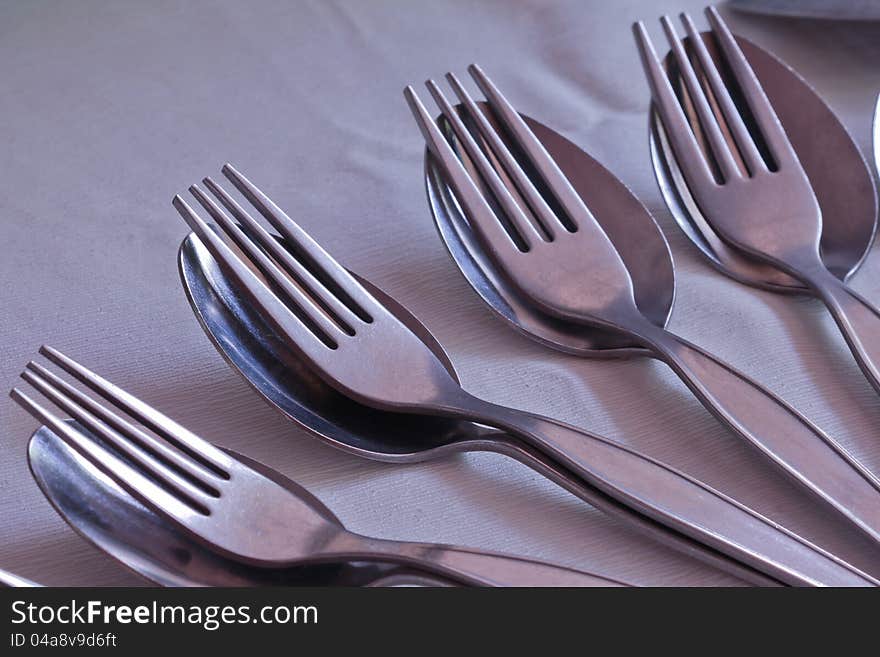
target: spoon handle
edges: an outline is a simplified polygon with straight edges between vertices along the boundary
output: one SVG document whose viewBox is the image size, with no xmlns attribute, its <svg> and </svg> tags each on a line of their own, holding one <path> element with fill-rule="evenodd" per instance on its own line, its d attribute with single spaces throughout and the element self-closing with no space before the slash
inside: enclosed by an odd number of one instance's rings
<svg viewBox="0 0 880 657">
<path fill-rule="evenodd" d="M 842 447 L 787 403 L 713 355 L 659 327 L 650 339 L 658 356 L 668 363 L 709 411 L 738 435 L 757 448 L 799 483 L 831 506 L 875 540 L 880 543 L 880 481 Z"/>
<path fill-rule="evenodd" d="M 494 452 L 513 458 L 598 510 L 623 523 L 641 535 L 691 558 L 755 586 L 774 587 L 782 585 L 779 581 L 669 527 L 641 514 L 593 486 L 575 472 L 565 468 L 548 455 L 502 432 L 480 448 L 486 451 Z"/>
<path fill-rule="evenodd" d="M 395 541 L 366 537 L 348 532 L 342 532 L 324 548 L 324 555 L 336 559 L 342 558 L 355 560 L 384 558 L 394 562 L 414 567 L 470 586 L 515 587 L 613 587 L 630 586 L 630 584 L 606 577 L 553 564 L 498 553 L 445 545 Z"/>
<path fill-rule="evenodd" d="M 568 469 L 578 473 L 586 482 L 622 504 L 784 583 L 799 586 L 877 586 L 879 582 L 795 534 L 699 481 L 628 447 L 553 420 L 470 397 L 462 403 L 461 411 L 466 412 L 476 421 L 501 428 L 535 446 Z"/>
<path fill-rule="evenodd" d="M 820 275 L 811 277 L 805 281 L 813 287 L 818 296 L 823 300 L 834 318 L 863 373 L 876 390 L 880 393 L 880 310 L 874 306 L 822 267 Z"/>
</svg>

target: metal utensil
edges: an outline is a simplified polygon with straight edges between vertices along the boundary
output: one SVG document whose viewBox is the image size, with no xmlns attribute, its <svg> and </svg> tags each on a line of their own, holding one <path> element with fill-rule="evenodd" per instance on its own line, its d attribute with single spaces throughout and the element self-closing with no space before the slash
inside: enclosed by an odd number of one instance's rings
<svg viewBox="0 0 880 657">
<path fill-rule="evenodd" d="M 821 257 L 828 270 L 845 282 L 856 272 L 869 252 L 877 226 L 877 197 L 871 172 L 860 149 L 833 112 L 810 86 L 794 71 L 771 54 L 741 37 L 735 37 L 772 104 L 810 181 L 822 212 Z M 802 283 L 776 268 L 725 243 L 696 205 L 683 176 L 653 104 L 650 119 L 650 151 L 655 175 L 666 205 L 682 230 L 712 265 L 727 275 L 748 285 L 783 293 L 811 293 Z M 670 52 L 664 60 L 664 67 L 683 93 L 674 54 Z M 710 33 L 705 32 L 701 35 L 707 48 L 717 61 L 715 42 Z M 698 120 L 689 104 L 687 115 L 696 135 L 701 133 Z"/>
<path fill-rule="evenodd" d="M 315 437 L 339 449 L 367 459 L 395 463 L 411 463 L 445 458 L 454 453 L 477 451 L 495 452 L 513 458 L 604 512 L 627 523 L 630 527 L 656 541 L 750 583 L 762 586 L 773 586 L 774 580 L 623 505 L 585 482 L 537 450 L 501 431 L 463 420 L 399 413 L 364 406 L 339 393 L 315 374 L 258 313 L 239 295 L 211 255 L 193 233 L 180 244 L 179 261 L 181 279 L 188 300 L 200 324 L 220 353 L 270 405 Z M 425 326 L 394 299 L 363 278 L 357 277 L 361 284 L 431 349 L 457 382 L 458 376 L 446 353 Z M 280 244 L 290 250 L 281 239 Z"/>
<path fill-rule="evenodd" d="M 39 587 L 42 585 L 14 574 L 6 570 L 0 569 L 0 588 L 7 587 Z"/>
<path fill-rule="evenodd" d="M 53 507 L 69 526 L 85 539 L 135 573 L 155 584 L 176 587 L 327 586 L 448 585 L 447 581 L 392 564 L 373 562 L 345 562 L 303 565 L 284 568 L 260 568 L 225 558 L 194 540 L 174 525 L 139 502 L 49 429 L 41 426 L 28 443 L 28 463 L 35 480 Z M 290 487 L 289 479 L 231 450 L 223 450 L 234 458 L 261 472 L 282 487 Z M 82 425 L 74 424 L 78 431 L 87 431 Z"/>
<path fill-rule="evenodd" d="M 878 176 L 880 176 L 880 95 L 878 95 L 877 103 L 875 109 L 873 124 L 873 141 L 875 166 L 877 171 Z"/>
<path fill-rule="evenodd" d="M 426 153 L 425 170 L 427 195 L 444 245 L 474 291 L 513 328 L 534 340 L 564 352 L 583 356 L 611 358 L 650 355 L 650 351 L 625 335 L 593 326 L 574 325 L 540 311 L 511 284 L 478 244 L 475 234 L 468 226 L 436 160 Z M 662 325 L 668 320 L 674 303 L 675 287 L 673 263 L 667 242 L 660 229 L 641 204 L 618 179 L 587 153 L 558 133 L 529 117 L 523 116 L 525 122 L 564 172 L 577 193 L 583 197 L 597 189 L 609 190 L 592 204 L 594 214 L 613 243 L 631 275 L 635 300 L 641 312 L 653 322 Z M 495 120 L 485 103 L 479 103 L 489 121 Z M 441 120 L 444 129 L 453 140 L 448 124 Z M 465 154 L 462 161 L 469 167 Z"/>
<path fill-rule="evenodd" d="M 222 170 L 245 197 L 287 239 L 295 258 L 216 183 L 206 178 L 206 185 L 222 204 L 226 212 L 195 185 L 190 189 L 224 232 L 266 278 L 262 279 L 178 196 L 174 204 L 242 296 L 326 384 L 363 403 L 378 408 L 462 418 L 501 428 L 541 451 L 614 500 L 784 582 L 799 584 L 838 582 L 862 583 L 874 581 L 760 516 L 689 477 L 613 442 L 547 419 L 484 402 L 463 391 L 438 358 L 421 339 L 387 309 L 268 198 L 228 164 Z M 230 211 L 248 235 L 225 213 Z"/>
<path fill-rule="evenodd" d="M 406 93 L 417 122 L 478 241 L 515 290 L 547 314 L 576 325 L 589 324 L 615 330 L 650 349 L 655 357 L 666 362 L 715 416 L 801 484 L 873 538 L 880 542 L 880 482 L 846 451 L 785 402 L 712 355 L 655 324 L 638 310 L 628 270 L 600 225 L 525 122 L 479 68 L 471 66 L 471 72 L 509 136 L 504 139 L 454 76 L 447 76 L 476 128 L 473 134 L 436 84 L 429 80 L 428 86 L 461 146 L 458 155 L 411 88 Z M 479 177 L 470 173 L 458 158 L 465 152 Z M 614 190 L 595 188 L 589 198 L 603 198 Z M 519 159 L 505 143 L 514 142 L 519 149 Z M 532 174 L 526 172 L 520 161 L 525 161 Z M 543 193 L 532 181 L 543 184 Z"/>
<path fill-rule="evenodd" d="M 718 45 L 718 52 L 732 75 L 724 78 L 688 15 L 682 15 L 703 83 L 668 17 L 661 20 L 688 93 L 687 102 L 693 106 L 708 146 L 701 148 L 665 71 L 658 60 L 643 24 L 638 23 L 635 31 L 657 110 L 689 191 L 705 217 L 721 237 L 732 246 L 800 281 L 827 305 L 865 376 L 880 393 L 880 311 L 852 290 L 826 267 L 820 254 L 822 213 L 808 178 L 774 110 L 738 44 L 717 11 L 710 7 L 706 12 Z M 746 104 L 737 106 L 731 88 Z"/>
<path fill-rule="evenodd" d="M 142 401 L 50 347 L 41 347 L 40 353 L 96 393 L 118 410 L 111 410 L 38 363 L 29 362 L 21 377 L 89 431 L 81 431 L 17 389 L 11 391 L 13 399 L 135 498 L 198 541 L 225 556 L 250 565 L 272 567 L 314 563 L 358 561 L 383 561 L 410 567 L 465 584 L 499 586 L 622 586 L 621 582 L 551 564 L 470 549 L 431 544 L 408 543 L 367 537 L 346 530 L 322 503 L 292 481 L 286 487 L 201 438 Z"/>
</svg>

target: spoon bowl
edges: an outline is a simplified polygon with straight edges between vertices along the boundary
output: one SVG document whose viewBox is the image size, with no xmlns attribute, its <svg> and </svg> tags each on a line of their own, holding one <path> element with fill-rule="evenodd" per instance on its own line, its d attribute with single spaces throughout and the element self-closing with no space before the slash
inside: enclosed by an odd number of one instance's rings
<svg viewBox="0 0 880 657">
<path fill-rule="evenodd" d="M 524 115 L 525 121 L 581 196 L 590 199 L 590 209 L 618 252 L 630 274 L 637 306 L 644 316 L 658 326 L 665 326 L 673 306 L 675 291 L 673 261 L 666 239 L 651 215 L 623 183 L 591 156 L 550 128 Z M 433 156 L 426 151 L 425 172 L 427 194 L 435 223 L 444 245 L 474 291 L 498 314 L 519 331 L 536 340 L 558 350 L 583 356 L 610 357 L 626 357 L 649 354 L 648 350 L 621 334 L 593 327 L 575 325 L 542 312 L 522 296 L 483 252 Z M 451 135 L 450 127 L 442 116 L 438 123 Z M 494 122 L 490 111 L 483 112 Z M 463 154 L 466 165 L 469 159 Z"/>
<path fill-rule="evenodd" d="M 371 408 L 354 401 L 325 383 L 303 361 L 266 323 L 257 310 L 242 300 L 205 247 L 191 234 L 181 244 L 178 260 L 181 279 L 187 298 L 201 326 L 228 363 L 277 410 L 319 438 L 346 452 L 374 460 L 394 462 L 411 462 L 433 458 L 440 451 L 456 451 L 456 443 L 497 431 L 458 420 L 393 412 Z M 419 337 L 445 366 L 450 375 L 458 382 L 458 377 L 448 356 L 430 332 L 410 313 L 394 300 L 364 279 L 359 278 L 360 282 Z"/>
<path fill-rule="evenodd" d="M 163 586 L 221 586 L 230 587 L 273 586 L 358 586 L 402 579 L 406 572 L 389 564 L 367 563 L 327 563 L 268 569 L 249 566 L 223 557 L 190 538 L 141 504 L 47 428 L 43 426 L 33 434 L 28 446 L 28 463 L 37 484 L 59 515 L 82 537 L 132 571 L 151 582 Z M 287 489 L 296 484 L 274 471 L 232 450 L 225 450 L 235 457 Z M 312 498 L 326 521 L 342 526 L 336 516 L 325 506 Z M 406 575 L 406 583 L 418 583 L 420 576 Z M 430 578 L 424 577 L 423 583 L 430 583 Z"/>
<path fill-rule="evenodd" d="M 489 451 L 513 458 L 605 513 L 621 520 L 628 526 L 660 543 L 747 581 L 768 586 L 768 578 L 626 507 L 520 441 L 496 429 L 471 422 L 398 413 L 366 407 L 342 395 L 316 375 L 267 323 L 260 313 L 234 292 L 234 286 L 205 247 L 192 234 L 182 241 L 178 256 L 179 271 L 186 296 L 201 326 L 221 355 L 271 406 L 311 435 L 348 453 L 372 460 L 397 463 L 426 461 L 462 452 Z M 419 335 L 447 368 L 453 378 L 457 377 L 450 361 L 430 332 L 405 308 L 368 281 L 360 278 L 360 282 L 415 334 Z"/>
<path fill-rule="evenodd" d="M 254 307 L 242 302 L 222 269 L 200 241 L 189 237 L 182 245 L 179 261 L 182 281 L 188 298 L 203 328 L 222 355 L 271 404 L 311 434 L 339 448 L 366 458 L 388 461 L 420 461 L 464 451 L 494 451 L 516 459 L 600 510 L 624 521 L 631 527 L 661 543 L 748 581 L 769 586 L 774 581 L 744 564 L 756 564 L 754 557 L 758 554 L 762 571 L 776 575 L 780 572 L 773 557 L 767 558 L 762 548 L 743 550 L 736 546 L 732 559 L 660 522 L 635 510 L 528 445 L 506 433 L 468 422 L 455 424 L 450 434 L 440 440 L 420 441 L 431 436 L 405 436 L 406 432 L 423 425 L 410 425 L 398 434 L 405 443 L 402 450 L 400 439 L 390 445 L 384 441 L 384 434 L 394 432 L 395 412 L 369 410 L 363 417 L 374 425 L 363 429 L 353 424 L 340 431 L 334 425 L 334 412 L 346 404 L 355 403 L 339 398 L 339 405 L 324 402 L 332 392 L 321 388 L 321 383 L 300 365 L 272 328 Z M 427 331 L 410 315 L 367 283 L 365 288 L 414 333 L 424 336 Z M 802 541 L 775 528 L 771 545 L 788 544 L 797 553 L 804 549 Z M 287 376 L 292 367 L 302 372 L 302 377 L 313 380 L 314 390 L 302 387 L 301 382 Z M 543 418 L 548 431 L 572 431 L 566 427 Z M 744 508 L 737 507 L 738 522 L 753 522 Z M 823 558 L 816 559 L 815 548 L 809 548 L 809 563 L 823 563 Z M 751 530 L 744 544 L 762 543 Z M 791 582 L 814 581 L 797 573 Z M 731 511 L 731 502 L 727 499 L 722 516 Z M 692 500 L 695 493 L 691 488 L 684 498 Z M 584 441 L 586 434 L 578 433 L 578 443 Z M 434 352 L 439 360 L 449 363 L 447 359 Z M 435 341 L 423 338 L 429 347 Z M 697 483 L 687 479 L 689 488 Z M 353 408 L 354 414 L 366 410 Z"/>
<path fill-rule="evenodd" d="M 745 39 L 737 36 L 737 41 L 757 76 L 782 123 L 812 186 L 822 212 L 821 257 L 828 270 L 843 282 L 852 276 L 864 260 L 873 241 L 877 223 L 877 200 L 871 173 L 857 145 L 831 110 L 818 95 L 797 73 L 771 54 Z M 682 230 L 714 267 L 733 278 L 748 285 L 783 293 L 808 293 L 806 287 L 788 275 L 727 245 L 702 215 L 685 182 L 664 132 L 656 109 L 652 107 L 649 123 L 651 157 L 658 184 L 667 206 Z M 701 35 L 710 51 L 715 55 L 715 45 L 710 33 L 706 32 Z M 670 52 L 664 63 L 671 72 L 676 65 Z"/>
</svg>

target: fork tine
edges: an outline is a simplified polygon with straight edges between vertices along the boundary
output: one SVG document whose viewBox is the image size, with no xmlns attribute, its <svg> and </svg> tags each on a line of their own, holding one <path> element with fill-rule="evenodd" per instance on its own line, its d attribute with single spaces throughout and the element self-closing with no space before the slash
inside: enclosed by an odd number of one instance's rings
<svg viewBox="0 0 880 657">
<path fill-rule="evenodd" d="M 219 491 L 201 481 L 197 485 L 181 476 L 141 449 L 134 445 L 131 437 L 115 430 L 100 422 L 97 417 L 80 406 L 32 370 L 27 370 L 21 373 L 21 378 L 29 383 L 57 406 L 63 410 L 93 433 L 122 453 L 138 467 L 173 491 L 203 512 L 207 512 L 207 496 L 218 497 Z"/>
<path fill-rule="evenodd" d="M 716 184 L 714 177 L 708 163 L 702 153 L 681 106 L 659 61 L 652 43 L 643 22 L 639 21 L 632 26 L 645 73 L 648 80 L 654 102 L 661 119 L 665 132 L 682 164 L 681 168 L 691 183 Z"/>
<path fill-rule="evenodd" d="M 557 233 L 559 228 L 566 229 L 562 219 L 554 212 L 529 178 L 509 149 L 467 91 L 453 73 L 447 73 L 446 77 L 458 97 L 467 109 L 469 114 L 476 124 L 482 137 L 486 140 L 507 173 L 513 180 L 517 189 L 525 198 L 530 208 L 540 221 L 545 231 L 553 238 Z"/>
<path fill-rule="evenodd" d="M 783 159 L 798 159 L 780 122 L 762 87 L 732 34 L 724 21 L 714 7 L 707 7 L 706 12 L 708 20 L 727 62 L 734 74 L 744 97 L 765 141 L 769 147 L 772 155 L 777 164 Z"/>
<path fill-rule="evenodd" d="M 325 335 L 319 335 L 318 330 L 309 326 L 280 300 L 275 294 L 190 207 L 181 196 L 176 195 L 171 203 L 228 275 L 234 279 L 238 286 L 238 290 L 246 295 L 250 301 L 278 330 L 285 334 L 308 356 L 316 362 L 321 358 L 321 349 L 334 348 L 338 346 L 332 339 Z"/>
<path fill-rule="evenodd" d="M 293 284 L 287 276 L 225 213 L 213 200 L 201 191 L 195 184 L 188 189 L 229 237 L 243 250 L 250 259 L 274 286 L 280 290 L 290 303 L 305 314 L 308 319 L 314 323 L 321 332 L 333 342 L 338 342 L 343 333 L 354 334 L 353 326 L 347 325 L 342 327 L 333 322 L 323 309 L 299 287 Z"/>
<path fill-rule="evenodd" d="M 700 33 L 687 13 L 682 13 L 681 18 L 690 41 L 702 68 L 708 80 L 713 93 L 720 106 L 724 119 L 734 135 L 735 142 L 749 172 L 753 174 L 757 171 L 766 169 L 766 165 L 733 100 L 727 87 L 724 83 Z"/>
<path fill-rule="evenodd" d="M 213 493 L 218 492 L 210 480 L 218 475 L 179 450 L 171 447 L 166 442 L 158 440 L 140 429 L 109 409 L 103 406 L 38 363 L 31 361 L 26 364 L 26 369 L 34 374 L 60 392 L 70 401 L 83 408 L 99 420 L 152 454 L 152 455 L 180 471 L 200 486 Z M 61 404 L 53 398 L 54 402 L 68 412 L 72 413 L 66 406 Z M 89 426 L 97 434 L 101 428 Z M 21 377 L 33 383 L 26 375 L 27 371 Z"/>
<path fill-rule="evenodd" d="M 169 492 L 120 458 L 57 416 L 16 388 L 12 389 L 9 396 L 36 419 L 51 430 L 88 460 L 137 498 L 161 513 L 181 522 L 192 517 L 194 513 L 203 513 L 202 509 L 194 509 L 191 505 Z"/>
<path fill-rule="evenodd" d="M 725 181 L 743 177 L 741 172 L 724 137 L 694 70 L 674 27 L 668 16 L 662 16 L 661 23 L 671 47 L 672 52 L 684 81 L 694 107 L 698 115 L 703 131 L 707 136 L 713 153 L 721 171 L 722 176 Z"/>
<path fill-rule="evenodd" d="M 452 126 L 456 136 L 462 143 L 478 171 L 489 185 L 508 217 L 527 247 L 531 247 L 534 239 L 543 239 L 540 233 L 525 214 L 496 172 L 456 111 L 451 105 L 439 87 L 433 80 L 429 80 L 426 85 L 444 115 Z"/>
<path fill-rule="evenodd" d="M 540 141 L 515 109 L 478 65 L 472 63 L 467 69 L 484 94 L 490 105 L 506 127 L 554 195 L 571 221 L 577 226 L 596 222 L 591 212 Z"/>
<path fill-rule="evenodd" d="M 227 454 L 134 396 L 117 386 L 50 346 L 44 345 L 38 350 L 42 355 L 105 399 L 118 407 L 170 443 L 182 449 L 224 478 L 229 478 L 228 472 L 233 462 Z"/>
<path fill-rule="evenodd" d="M 261 247 L 269 252 L 282 269 L 301 285 L 322 305 L 323 309 L 332 315 L 350 335 L 354 333 L 354 327 L 358 321 L 370 321 L 369 316 L 360 317 L 340 299 L 326 288 L 310 270 L 305 267 L 286 249 L 234 199 L 209 176 L 202 180 L 207 188 L 234 217 L 245 226 L 245 232 L 258 242 Z"/>
<path fill-rule="evenodd" d="M 404 91 L 404 95 L 429 149 L 441 166 L 447 181 L 454 191 L 457 199 L 462 206 L 469 222 L 494 253 L 503 254 L 517 248 L 515 243 L 481 193 L 412 87 L 408 85 Z"/>
<path fill-rule="evenodd" d="M 383 314 L 387 312 L 381 304 L 337 261 L 304 230 L 255 185 L 230 164 L 226 163 L 222 168 L 222 172 L 242 194 L 287 241 L 313 271 L 315 275 L 329 290 L 340 293 L 353 307 L 354 312 L 365 321 L 372 321 L 372 314 Z"/>
</svg>

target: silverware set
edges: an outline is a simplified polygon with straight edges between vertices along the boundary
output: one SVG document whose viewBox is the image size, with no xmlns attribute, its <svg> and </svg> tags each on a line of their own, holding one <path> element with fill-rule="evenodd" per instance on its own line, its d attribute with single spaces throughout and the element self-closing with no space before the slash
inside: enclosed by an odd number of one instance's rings
<svg viewBox="0 0 880 657">
<path fill-rule="evenodd" d="M 546 204 L 532 205 L 534 199 L 543 197 L 476 105 L 453 76 L 449 78 L 481 133 L 514 181 L 516 189 L 507 188 L 436 84 L 428 84 L 457 138 L 496 198 L 501 198 L 508 223 L 502 222 L 411 89 L 407 93 L 430 149 L 446 175 L 470 227 L 477 236 L 476 248 L 482 247 L 508 283 L 542 312 L 573 325 L 590 325 L 616 332 L 667 363 L 717 418 L 876 539 L 880 538 L 880 484 L 858 462 L 789 405 L 712 355 L 652 323 L 637 307 L 630 275 L 607 235 L 523 120 L 477 67 L 471 71 L 493 108 L 549 192 L 558 199 L 569 225 Z M 649 57 L 646 67 L 653 75 L 660 63 Z M 527 208 L 533 208 L 533 218 L 526 216 Z M 520 204 L 513 198 L 519 192 Z"/>
<path fill-rule="evenodd" d="M 117 484 L 160 517 L 221 556 L 252 566 L 285 568 L 313 563 L 375 561 L 414 567 L 471 585 L 558 586 L 619 586 L 614 580 L 533 561 L 440 545 L 406 543 L 370 538 L 349 532 L 323 504 L 292 481 L 280 482 L 277 474 L 256 468 L 221 450 L 127 392 L 50 347 L 42 347 L 41 354 L 113 406 L 116 410 L 93 399 L 37 362 L 30 362 L 21 377 L 77 423 L 66 421 L 17 388 L 10 393 L 19 404 Z"/>
<path fill-rule="evenodd" d="M 242 173 L 228 163 L 221 170 L 229 186 L 209 177 L 172 204 L 191 230 L 179 252 L 180 279 L 197 319 L 220 353 L 272 407 L 314 436 L 344 451 L 373 460 L 412 464 L 471 450 L 508 455 L 651 539 L 759 586 L 877 586 L 878 580 L 697 479 L 609 438 L 541 416 L 485 401 L 461 387 L 451 359 L 425 326 L 387 293 L 347 269 Z M 583 357 L 649 356 L 666 363 L 716 418 L 815 498 L 872 540 L 880 543 L 880 479 L 821 429 L 759 383 L 667 329 L 675 289 L 674 266 L 663 234 L 645 207 L 610 171 L 553 130 L 519 113 L 478 65 L 468 69 L 485 100 L 477 100 L 456 75 L 446 75 L 454 100 L 432 79 L 425 84 L 440 114 L 431 112 L 412 86 L 404 94 L 426 144 L 425 177 L 429 206 L 440 237 L 465 278 L 487 305 L 517 330 L 550 348 Z M 263 464 L 209 442 L 54 348 L 43 346 L 39 353 L 81 388 L 36 361 L 28 363 L 21 378 L 62 412 L 51 410 L 22 387 L 10 395 L 43 425 L 31 439 L 27 455 L 34 478 L 60 515 L 82 536 L 154 584 L 174 586 L 332 585 L 336 586 L 629 586 L 615 578 L 518 557 L 444 545 L 398 542 L 355 534 L 304 488 Z M 876 193 L 862 157 L 828 108 L 786 67 L 730 32 L 718 12 L 707 9 L 711 32 L 703 33 L 683 14 L 684 40 L 667 17 L 661 21 L 672 52 L 661 61 L 642 22 L 635 26 L 636 43 L 651 91 L 651 155 L 663 196 L 682 229 L 723 272 L 756 286 L 813 294 L 828 306 L 867 379 L 880 390 L 880 320 L 877 309 L 846 285 L 872 242 L 876 220 Z M 819 183 L 806 129 L 788 131 L 788 115 L 762 87 L 765 76 L 802 99 L 803 115 L 832 122 L 831 137 L 852 180 L 863 184 L 846 201 Z M 28 585 L 10 574 L 1 579 L 7 585 Z M 855 210 L 839 221 L 828 209 Z"/>
<path fill-rule="evenodd" d="M 682 19 L 699 66 L 693 66 L 669 18 L 662 22 L 687 94 L 687 103 L 694 108 L 708 148 L 701 148 L 682 104 L 658 61 L 643 24 L 637 25 L 636 34 L 654 103 L 689 192 L 721 238 L 734 249 L 797 280 L 828 307 L 867 379 L 880 392 L 880 321 L 880 311 L 846 285 L 826 267 L 821 255 L 822 213 L 809 180 L 787 135 L 747 60 L 715 8 L 706 11 L 718 45 L 719 58 L 733 74 L 733 80 L 725 80 L 689 16 Z M 737 106 L 729 87 L 734 81 L 745 103 Z"/>
</svg>

